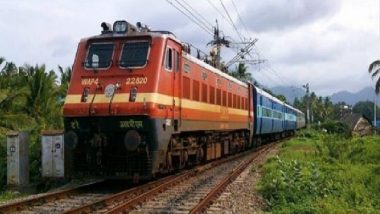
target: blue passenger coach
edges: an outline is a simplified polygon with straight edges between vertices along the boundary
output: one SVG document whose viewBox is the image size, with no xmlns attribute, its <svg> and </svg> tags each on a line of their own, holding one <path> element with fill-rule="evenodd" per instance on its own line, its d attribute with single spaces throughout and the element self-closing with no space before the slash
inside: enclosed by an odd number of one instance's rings
<svg viewBox="0 0 380 214">
<path fill-rule="evenodd" d="M 253 103 L 255 114 L 253 132 L 260 145 L 262 139 L 271 138 L 277 138 L 282 137 L 293 134 L 295 130 L 304 127 L 304 114 L 299 110 L 289 105 L 259 88 L 254 85 L 252 94 L 253 96 Z"/>
</svg>

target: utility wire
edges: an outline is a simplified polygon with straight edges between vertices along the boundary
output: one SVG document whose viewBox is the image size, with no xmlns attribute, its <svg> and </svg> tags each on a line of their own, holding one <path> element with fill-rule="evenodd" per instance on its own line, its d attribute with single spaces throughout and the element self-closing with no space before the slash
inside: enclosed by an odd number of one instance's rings
<svg viewBox="0 0 380 214">
<path fill-rule="evenodd" d="M 248 38 L 250 38 L 250 37 L 249 33 L 247 29 L 248 29 L 245 24 L 245 23 L 241 17 L 238 10 L 234 0 L 232 0 L 232 4 L 237 14 L 239 21 L 240 19 L 241 24 L 243 27 Z"/>
<path fill-rule="evenodd" d="M 230 22 L 232 25 L 235 31 L 239 37 L 242 42 L 244 42 L 244 41 L 240 33 L 237 29 L 237 28 L 232 19 L 229 13 L 222 0 L 219 0 L 222 6 L 230 21 Z"/>
<path fill-rule="evenodd" d="M 211 0 L 207 0 L 210 5 L 220 14 L 222 18 L 230 24 L 232 24 L 218 8 L 214 3 L 213 4 Z"/>
<path fill-rule="evenodd" d="M 199 16 L 203 21 L 203 24 L 204 22 L 206 26 L 206 24 L 210 27 L 211 27 L 212 30 L 213 26 L 213 25 L 201 14 L 195 9 L 187 2 L 184 0 L 182 0 L 185 4 Z"/>
<path fill-rule="evenodd" d="M 207 26 L 207 21 L 206 23 L 202 20 L 200 19 L 191 11 L 179 1 L 177 0 L 175 0 L 177 3 L 178 4 L 184 9 L 201 25 L 207 29 L 209 29 L 212 33 L 212 25 Z M 185 2 L 182 0 L 185 4 L 187 2 Z M 192 8 L 191 5 L 190 7 Z"/>
<path fill-rule="evenodd" d="M 193 22 L 201 28 L 207 33 L 213 36 L 212 30 L 211 32 L 210 29 L 207 28 L 200 24 L 192 17 L 187 14 L 177 6 L 170 0 L 166 0 L 166 1 L 180 12 Z"/>
</svg>

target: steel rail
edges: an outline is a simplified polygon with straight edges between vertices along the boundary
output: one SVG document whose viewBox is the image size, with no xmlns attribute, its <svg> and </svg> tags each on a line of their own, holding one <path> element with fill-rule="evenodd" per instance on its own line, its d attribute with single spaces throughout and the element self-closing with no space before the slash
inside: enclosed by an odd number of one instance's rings
<svg viewBox="0 0 380 214">
<path fill-rule="evenodd" d="M 134 201 L 136 201 L 145 195 L 166 184 L 167 185 L 175 183 L 181 180 L 181 179 L 185 179 L 195 173 L 197 171 L 193 169 L 194 170 L 189 170 L 184 172 L 177 175 L 172 175 L 161 179 L 156 181 L 150 182 L 141 186 L 134 187 L 134 188 L 112 195 L 99 200 L 68 211 L 64 212 L 63 214 L 85 213 L 89 213 L 106 207 L 117 201 L 123 200 L 127 200 L 131 203 Z M 135 198 L 131 199 L 131 196 L 136 196 Z"/>
<path fill-rule="evenodd" d="M 88 188 L 90 188 L 95 185 L 99 185 L 99 184 L 104 182 L 104 180 L 99 180 L 101 181 L 97 181 L 86 184 L 76 187 L 57 191 L 49 193 L 39 196 L 32 198 L 27 199 L 18 201 L 12 203 L 1 205 L 0 206 L 0 213 L 16 213 L 20 211 L 29 206 L 34 206 L 34 204 L 40 204 L 45 203 L 59 199 L 67 197 L 67 196 Z"/>
<path fill-rule="evenodd" d="M 208 206 L 224 191 L 227 186 L 231 183 L 255 160 L 263 154 L 264 154 L 268 153 L 270 149 L 274 146 L 274 144 L 270 144 L 268 145 L 263 147 L 259 150 L 254 153 L 251 158 L 243 162 L 211 190 L 198 204 L 192 208 L 190 212 L 191 214 L 200 213 L 207 209 Z"/>
<path fill-rule="evenodd" d="M 198 173 L 206 171 L 212 168 L 220 165 L 229 161 L 243 157 L 253 151 L 247 151 L 242 153 L 212 162 L 202 166 L 199 166 L 193 169 L 188 170 L 176 175 L 172 175 L 156 181 L 151 182 L 141 186 L 119 193 L 97 201 L 94 203 L 90 203 L 81 207 L 67 211 L 65 214 L 84 213 L 91 213 L 101 209 L 106 209 L 107 206 L 112 206 L 114 202 L 121 203 L 116 206 L 105 212 L 106 213 L 115 213 L 126 212 L 131 210 L 137 205 L 142 203 L 147 200 L 152 198 L 156 195 L 177 184 L 182 182 L 187 179 L 194 176 Z M 133 199 L 130 195 L 134 195 Z M 126 200 L 125 202 L 121 202 L 122 200 Z"/>
</svg>

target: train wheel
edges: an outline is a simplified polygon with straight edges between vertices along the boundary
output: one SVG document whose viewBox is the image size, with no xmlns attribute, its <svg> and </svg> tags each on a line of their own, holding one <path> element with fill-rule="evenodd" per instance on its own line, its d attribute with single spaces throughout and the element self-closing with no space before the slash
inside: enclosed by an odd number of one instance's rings
<svg viewBox="0 0 380 214">
<path fill-rule="evenodd" d="M 196 153 L 196 164 L 197 164 L 201 163 L 204 158 L 204 153 L 202 148 L 198 148 L 197 152 Z"/>
<path fill-rule="evenodd" d="M 172 171 L 173 169 L 172 161 L 172 157 L 170 152 L 167 152 L 166 157 L 166 168 L 168 171 Z"/>
<path fill-rule="evenodd" d="M 184 151 L 181 151 L 180 163 L 179 168 L 182 169 L 188 164 L 188 152 L 186 150 L 182 150 Z"/>
</svg>

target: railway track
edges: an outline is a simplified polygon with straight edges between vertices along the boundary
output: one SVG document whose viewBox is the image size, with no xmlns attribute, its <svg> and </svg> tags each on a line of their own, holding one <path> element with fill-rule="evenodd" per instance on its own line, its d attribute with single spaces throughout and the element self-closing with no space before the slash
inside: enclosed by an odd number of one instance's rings
<svg viewBox="0 0 380 214">
<path fill-rule="evenodd" d="M 233 180 L 233 177 L 236 176 L 256 158 L 259 154 L 263 154 L 269 150 L 273 144 L 265 146 L 254 152 L 246 152 L 242 154 L 212 162 L 212 163 L 189 170 L 183 172 L 179 174 L 170 176 L 135 188 L 130 189 L 120 193 L 69 211 L 64 213 L 123 213 L 127 212 L 134 213 L 179 213 L 200 212 L 217 196 L 227 184 L 228 180 Z M 218 189 L 213 189 L 218 185 Z M 198 205 L 199 201 L 203 204 Z M 213 190 L 211 194 L 209 190 Z M 226 183 L 221 184 L 222 181 Z"/>
<path fill-rule="evenodd" d="M 208 205 L 220 194 L 230 181 L 232 181 L 253 161 L 260 155 L 265 154 L 274 144 L 270 144 L 260 148 L 254 152 L 251 151 L 212 162 L 208 164 L 201 166 L 172 175 L 135 187 L 117 191 L 102 191 L 96 190 L 97 183 L 85 185 L 81 187 L 48 194 L 41 197 L 35 198 L 6 205 L 0 206 L 0 213 L 108 213 L 120 213 L 124 212 L 139 213 L 196 213 L 203 212 Z"/>
<path fill-rule="evenodd" d="M 101 198 L 119 191 L 122 189 L 128 188 L 125 184 L 118 186 L 114 185 L 110 185 L 105 181 L 101 180 L 86 184 L 78 186 L 79 187 L 70 188 L 40 195 L 23 200 L 18 201 L 6 204 L 0 205 L 0 214 L 7 213 L 18 213 L 22 214 L 35 213 L 61 213 L 65 211 L 82 205 Z"/>
<path fill-rule="evenodd" d="M 224 189 L 228 184 L 232 181 L 254 160 L 259 156 L 269 151 L 273 144 L 264 147 L 255 152 L 220 165 L 197 175 L 183 182 L 176 186 L 169 188 L 168 190 L 157 195 L 152 199 L 138 206 L 133 210 L 127 210 L 131 213 L 202 213 L 208 206 Z M 108 213 L 118 213 L 126 210 L 119 209 L 113 209 Z"/>
</svg>

